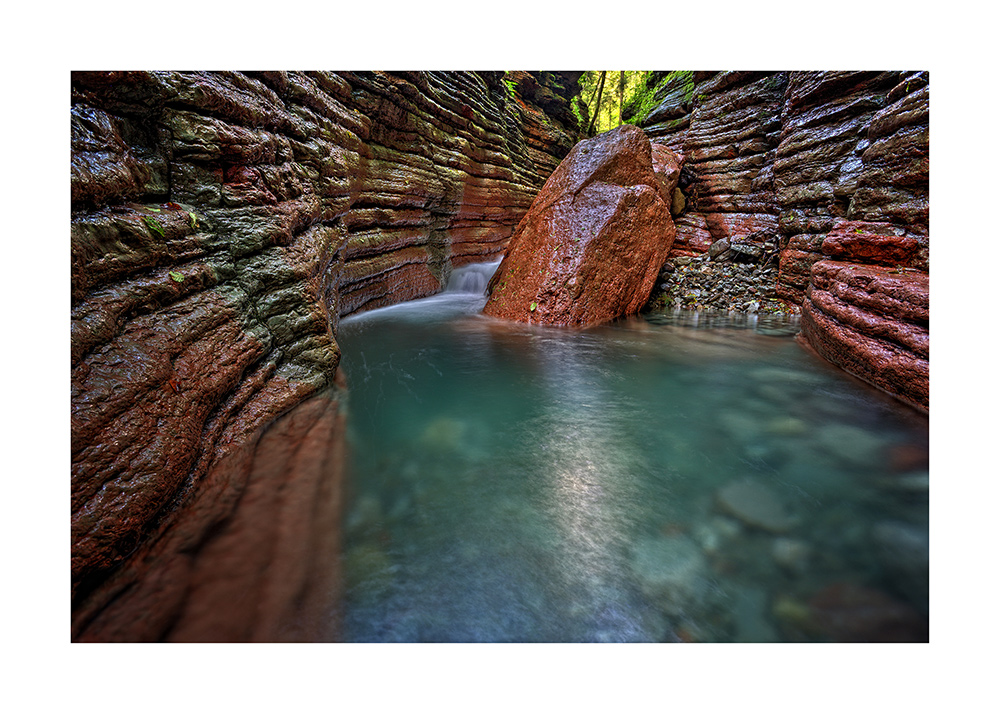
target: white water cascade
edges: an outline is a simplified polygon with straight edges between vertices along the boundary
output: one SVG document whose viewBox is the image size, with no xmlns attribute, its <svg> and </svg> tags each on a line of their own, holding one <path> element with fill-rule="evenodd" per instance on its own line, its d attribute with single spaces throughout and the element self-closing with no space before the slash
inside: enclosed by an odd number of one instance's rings
<svg viewBox="0 0 1000 714">
<path fill-rule="evenodd" d="M 457 292 L 462 293 L 484 294 L 488 283 L 500 264 L 499 260 L 494 262 L 469 264 L 454 270 L 450 277 L 444 292 L 451 293 Z"/>
</svg>

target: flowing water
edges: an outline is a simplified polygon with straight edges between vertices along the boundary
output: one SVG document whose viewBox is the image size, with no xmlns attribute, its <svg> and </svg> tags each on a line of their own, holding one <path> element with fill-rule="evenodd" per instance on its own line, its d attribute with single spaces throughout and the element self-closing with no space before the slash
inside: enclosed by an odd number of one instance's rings
<svg viewBox="0 0 1000 714">
<path fill-rule="evenodd" d="M 338 336 L 350 389 L 349 438 L 354 456 L 345 520 L 343 637 L 348 641 L 555 642 L 632 641 L 810 641 L 926 638 L 928 527 L 927 419 L 820 361 L 795 343 L 796 318 L 714 315 L 690 312 L 647 315 L 585 330 L 550 328 L 500 321 L 480 315 L 492 263 L 456 270 L 446 293 L 344 319 Z"/>
</svg>

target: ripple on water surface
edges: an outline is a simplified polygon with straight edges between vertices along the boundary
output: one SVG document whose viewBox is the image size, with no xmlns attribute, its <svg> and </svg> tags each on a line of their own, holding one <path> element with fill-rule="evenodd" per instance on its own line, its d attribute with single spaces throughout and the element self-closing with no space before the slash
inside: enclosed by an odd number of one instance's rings
<svg viewBox="0 0 1000 714">
<path fill-rule="evenodd" d="M 351 497 L 345 519 L 345 638 L 355 641 L 737 641 L 927 640 L 927 419 L 818 361 L 794 343 L 795 318 L 673 313 L 630 319 L 581 331 L 508 323 L 481 316 L 483 277 L 468 288 L 343 320 L 339 340 L 350 388 L 349 432 L 354 452 Z"/>
</svg>

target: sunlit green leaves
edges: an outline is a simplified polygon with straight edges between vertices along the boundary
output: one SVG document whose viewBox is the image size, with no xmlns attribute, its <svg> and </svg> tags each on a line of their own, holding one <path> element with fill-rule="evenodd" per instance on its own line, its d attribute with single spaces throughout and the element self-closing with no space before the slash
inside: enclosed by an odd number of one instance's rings
<svg viewBox="0 0 1000 714">
<path fill-rule="evenodd" d="M 586 71 L 579 81 L 581 91 L 579 96 L 586 104 L 589 118 L 594 116 L 596 106 L 597 117 L 592 134 L 598 134 L 616 127 L 624 122 L 622 115 L 624 109 L 641 102 L 640 96 L 648 91 L 647 82 L 650 72 L 644 71 L 605 71 L 605 86 L 598 92 L 602 71 Z"/>
</svg>

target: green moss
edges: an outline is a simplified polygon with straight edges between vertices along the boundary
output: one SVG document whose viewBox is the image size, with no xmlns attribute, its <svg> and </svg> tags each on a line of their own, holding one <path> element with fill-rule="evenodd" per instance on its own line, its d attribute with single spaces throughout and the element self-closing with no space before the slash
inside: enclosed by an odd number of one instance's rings
<svg viewBox="0 0 1000 714">
<path fill-rule="evenodd" d="M 625 122 L 637 125 L 641 124 L 658 103 L 656 99 L 656 91 L 661 83 L 650 86 L 649 82 L 652 72 L 641 72 L 640 80 L 627 97 L 622 110 L 622 115 Z"/>
</svg>

